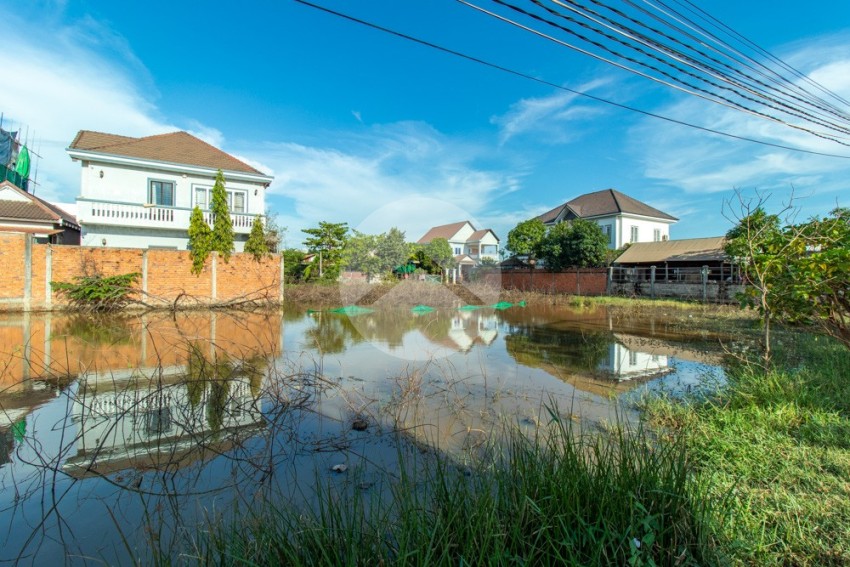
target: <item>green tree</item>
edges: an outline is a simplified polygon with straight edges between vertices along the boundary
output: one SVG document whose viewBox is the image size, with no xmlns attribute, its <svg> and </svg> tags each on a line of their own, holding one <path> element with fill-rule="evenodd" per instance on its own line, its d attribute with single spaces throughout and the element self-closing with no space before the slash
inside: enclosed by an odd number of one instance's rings
<svg viewBox="0 0 850 567">
<path fill-rule="evenodd" d="M 513 229 L 508 233 L 507 242 L 507 249 L 512 253 L 518 256 L 526 256 L 531 260 L 536 258 L 542 241 L 546 234 L 546 226 L 538 219 L 532 219 L 521 222 Z"/>
<path fill-rule="evenodd" d="M 265 212 L 265 235 L 266 247 L 270 253 L 276 253 L 280 250 L 287 228 L 279 226 L 277 219 L 277 213 L 267 208 Z"/>
<path fill-rule="evenodd" d="M 423 250 L 424 254 L 434 266 L 439 267 L 442 273 L 444 274 L 455 266 L 455 261 L 453 252 L 451 247 L 446 238 L 436 238 L 424 246 Z"/>
<path fill-rule="evenodd" d="M 260 260 L 269 253 L 269 252 L 266 242 L 265 232 L 261 218 L 258 215 L 253 222 L 252 229 L 248 239 L 245 244 L 244 250 L 245 252 L 253 255 L 256 261 Z"/>
<path fill-rule="evenodd" d="M 287 248 L 282 251 L 284 266 L 284 278 L 287 283 L 292 283 L 298 281 L 303 277 L 305 269 L 305 265 L 303 261 L 305 253 L 301 250 L 292 248 Z"/>
<path fill-rule="evenodd" d="M 397 228 L 393 226 L 388 232 L 384 233 L 377 238 L 375 253 L 378 259 L 380 272 L 387 273 L 400 265 L 405 264 L 409 256 L 410 249 L 408 245 L 405 241 L 405 233 Z"/>
<path fill-rule="evenodd" d="M 546 267 L 552 270 L 561 270 L 568 267 L 575 267 L 584 268 L 604 265 L 608 248 L 608 239 L 596 223 L 582 219 L 575 219 L 568 222 L 561 222 L 550 228 L 541 241 L 539 247 L 539 253 L 546 263 Z"/>
<path fill-rule="evenodd" d="M 318 255 L 318 259 L 305 270 L 305 276 L 312 279 L 318 271 L 318 278 L 330 281 L 336 281 L 340 274 L 344 248 L 348 237 L 348 223 L 333 223 L 322 221 L 317 228 L 304 229 L 301 231 L 311 236 L 304 241 L 309 251 Z"/>
<path fill-rule="evenodd" d="M 192 264 L 191 273 L 198 275 L 202 272 L 207 258 L 211 250 L 211 240 L 212 232 L 209 226 L 204 219 L 203 213 L 199 207 L 195 206 L 190 217 L 190 225 L 188 230 L 190 255 L 192 259 Z"/>
<path fill-rule="evenodd" d="M 369 278 L 380 271 L 380 262 L 376 254 L 377 242 L 378 237 L 360 232 L 355 230 L 346 243 L 345 250 L 345 263 L 348 270 L 363 272 Z"/>
<path fill-rule="evenodd" d="M 213 224 L 210 250 L 219 252 L 227 262 L 234 248 L 234 231 L 227 201 L 227 196 L 225 188 L 225 179 L 222 171 L 218 170 L 212 191 L 211 202 L 211 212 L 213 216 Z"/>
<path fill-rule="evenodd" d="M 762 317 L 764 358 L 766 365 L 770 360 L 771 322 L 776 319 L 815 326 L 820 332 L 833 336 L 850 348 L 850 228 L 850 210 L 839 208 L 823 219 L 815 218 L 803 223 L 782 226 L 780 215 L 768 215 L 763 208 L 764 199 L 760 199 L 754 209 L 742 204 L 746 213 L 734 228 L 727 233 L 726 254 L 740 265 L 747 285 L 739 297 L 743 305 L 758 310 Z M 782 213 L 787 213 L 791 210 L 789 205 Z"/>
</svg>

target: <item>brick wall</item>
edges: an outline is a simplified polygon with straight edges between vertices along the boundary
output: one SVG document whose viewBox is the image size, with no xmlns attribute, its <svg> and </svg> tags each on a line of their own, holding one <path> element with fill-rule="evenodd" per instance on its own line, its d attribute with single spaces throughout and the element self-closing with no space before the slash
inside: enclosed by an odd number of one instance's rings
<svg viewBox="0 0 850 567">
<path fill-rule="evenodd" d="M 272 256 L 258 262 L 249 254 L 233 254 L 227 263 L 214 255 L 208 258 L 204 269 L 198 276 L 191 273 L 191 258 L 189 252 L 170 250 L 152 250 L 31 244 L 31 268 L 25 264 L 27 235 L 19 233 L 0 233 L 0 310 L 47 309 L 64 306 L 64 299 L 50 290 L 49 281 L 71 282 L 79 276 L 96 274 L 110 276 L 135 272 L 143 275 L 138 282 L 139 293 L 136 297 L 151 305 L 169 305 L 179 298 L 181 303 L 198 304 L 222 303 L 244 299 L 275 301 L 280 297 L 280 256 Z M 29 290 L 26 285 L 28 274 L 30 279 Z"/>
<path fill-rule="evenodd" d="M 546 293 L 556 293 L 580 295 L 605 295 L 607 290 L 607 271 L 603 269 L 583 269 L 560 272 L 553 272 L 536 270 L 507 270 L 500 273 L 496 272 L 485 275 L 485 281 L 492 285 L 500 285 L 504 289 L 516 289 L 522 291 L 532 291 Z"/>
</svg>

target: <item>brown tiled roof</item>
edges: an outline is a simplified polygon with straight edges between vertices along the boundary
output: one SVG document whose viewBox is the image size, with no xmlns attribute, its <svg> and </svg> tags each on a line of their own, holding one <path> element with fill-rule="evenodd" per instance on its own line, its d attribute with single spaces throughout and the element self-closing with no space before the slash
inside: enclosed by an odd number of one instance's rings
<svg viewBox="0 0 850 567">
<path fill-rule="evenodd" d="M 468 221 L 462 221 L 460 222 L 438 226 L 432 228 L 422 237 L 416 243 L 423 244 L 430 243 L 433 239 L 440 238 L 449 239 L 457 233 L 464 225 L 468 223 L 472 226 Z"/>
<path fill-rule="evenodd" d="M 497 241 L 499 240 L 494 231 L 488 228 L 489 229 L 484 229 L 476 231 L 469 237 L 467 241 L 480 241 L 488 232 L 492 232 Z"/>
<path fill-rule="evenodd" d="M 60 208 L 29 193 L 22 190 L 8 181 L 0 182 L 0 188 L 9 188 L 28 198 L 27 202 L 22 201 L 0 200 L 0 218 L 57 222 L 63 220 L 72 225 L 77 226 L 76 218 Z"/>
<path fill-rule="evenodd" d="M 615 260 L 615 264 L 621 265 L 626 264 L 639 264 L 657 262 L 689 262 L 722 261 L 726 259 L 726 255 L 724 251 L 725 237 L 720 237 L 701 238 L 639 243 L 631 244 L 627 250 Z"/>
<path fill-rule="evenodd" d="M 128 137 L 105 133 L 80 130 L 68 149 L 75 149 L 105 154 L 143 159 L 170 163 L 181 164 L 261 175 L 266 175 L 238 159 L 207 143 L 183 131 L 137 138 Z"/>
<path fill-rule="evenodd" d="M 545 223 L 552 222 L 556 219 L 564 208 L 568 208 L 581 218 L 588 218 L 625 213 L 676 221 L 676 218 L 614 189 L 608 189 L 600 191 L 584 194 L 537 217 Z"/>
</svg>

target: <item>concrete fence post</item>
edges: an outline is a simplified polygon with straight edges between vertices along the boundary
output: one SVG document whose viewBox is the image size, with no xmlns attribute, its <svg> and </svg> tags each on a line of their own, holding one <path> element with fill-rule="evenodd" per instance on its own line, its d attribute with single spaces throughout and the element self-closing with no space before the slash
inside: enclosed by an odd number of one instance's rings
<svg viewBox="0 0 850 567">
<path fill-rule="evenodd" d="M 280 265 L 280 278 L 279 301 L 281 304 L 284 302 L 285 296 L 284 284 L 285 276 L 285 260 L 284 256 L 281 252 L 279 255 Z"/>
<path fill-rule="evenodd" d="M 704 303 L 708 302 L 707 301 L 707 285 L 709 269 L 705 264 L 701 269 L 702 293 L 702 298 Z"/>
<path fill-rule="evenodd" d="M 653 300 L 655 297 L 655 292 L 656 270 L 656 266 L 652 265 L 650 269 L 650 295 Z"/>
<path fill-rule="evenodd" d="M 217 251 L 213 251 L 211 254 L 212 258 L 211 265 L 211 298 L 214 303 L 217 298 L 217 261 L 219 256 Z"/>
<path fill-rule="evenodd" d="M 147 296 L 148 288 L 148 250 L 143 250 L 142 255 L 142 293 L 145 298 Z"/>
<path fill-rule="evenodd" d="M 32 291 L 32 256 L 33 236 L 30 234 L 25 234 L 24 239 L 24 278 L 23 301 L 23 305 L 24 311 L 29 311 L 31 307 Z M 26 344 L 29 344 L 28 339 Z"/>
<path fill-rule="evenodd" d="M 45 261 L 45 293 L 44 304 L 47 309 L 50 309 L 52 305 L 52 289 L 50 283 L 52 279 L 52 245 L 48 244 L 46 248 Z"/>
</svg>

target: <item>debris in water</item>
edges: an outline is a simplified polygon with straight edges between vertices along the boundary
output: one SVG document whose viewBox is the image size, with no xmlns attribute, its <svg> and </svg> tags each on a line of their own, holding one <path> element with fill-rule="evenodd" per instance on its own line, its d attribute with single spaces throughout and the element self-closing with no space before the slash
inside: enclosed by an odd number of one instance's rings
<svg viewBox="0 0 850 567">
<path fill-rule="evenodd" d="M 338 473 L 342 473 L 346 472 L 347 468 L 348 468 L 346 464 L 337 464 L 333 466 L 332 465 L 331 470 L 334 472 Z"/>
<path fill-rule="evenodd" d="M 364 431 L 368 428 L 368 424 L 367 420 L 360 418 L 353 420 L 352 429 L 356 431 Z"/>
</svg>

